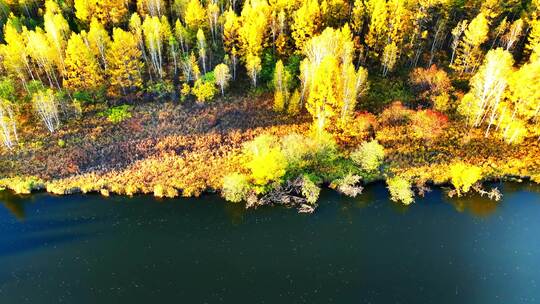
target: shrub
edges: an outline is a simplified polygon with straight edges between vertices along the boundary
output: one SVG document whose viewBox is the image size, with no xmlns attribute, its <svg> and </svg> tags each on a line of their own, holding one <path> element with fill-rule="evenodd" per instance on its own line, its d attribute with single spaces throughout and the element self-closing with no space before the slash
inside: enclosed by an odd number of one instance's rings
<svg viewBox="0 0 540 304">
<path fill-rule="evenodd" d="M 99 113 L 98 116 L 105 117 L 106 117 L 108 121 L 114 124 L 117 124 L 123 122 L 123 121 L 132 117 L 132 115 L 130 111 L 132 110 L 132 106 L 128 105 L 120 105 L 122 106 L 118 106 L 110 108 L 104 111 Z"/>
<path fill-rule="evenodd" d="M 478 182 L 482 177 L 482 172 L 481 168 L 473 165 L 466 164 L 462 162 L 458 162 L 451 165 L 449 169 L 450 171 L 450 179 L 453 186 L 454 186 L 458 196 L 468 192 L 474 184 Z"/>
<path fill-rule="evenodd" d="M 417 138 L 424 139 L 432 139 L 436 138 L 441 135 L 448 124 L 448 117 L 441 113 L 431 110 L 423 110 L 415 112 L 412 116 L 411 121 L 411 127 L 413 136 Z"/>
<path fill-rule="evenodd" d="M 201 103 L 209 101 L 213 99 L 217 91 L 214 82 L 214 80 L 205 80 L 201 78 L 196 81 L 192 89 L 191 88 L 191 93 L 196 96 L 197 102 Z"/>
<path fill-rule="evenodd" d="M 288 174 L 290 178 L 307 173 L 311 173 L 316 175 L 325 180 L 328 180 L 330 173 L 336 169 L 335 163 L 339 156 L 336 144 L 330 134 L 324 134 L 318 137 L 312 136 L 305 136 L 293 133 L 283 137 L 281 141 L 282 150 L 288 164 Z"/>
<path fill-rule="evenodd" d="M 14 102 L 16 98 L 15 93 L 15 88 L 14 81 L 7 77 L 3 77 L 0 81 L 0 99 L 4 99 L 9 101 Z"/>
<path fill-rule="evenodd" d="M 302 178 L 302 185 L 301 190 L 302 194 L 306 199 L 306 200 L 309 204 L 314 205 L 317 201 L 319 197 L 320 193 L 320 187 L 318 187 L 316 183 L 312 181 L 312 180 L 308 175 L 304 175 Z"/>
<path fill-rule="evenodd" d="M 162 81 L 159 81 L 151 83 L 146 87 L 146 92 L 154 97 L 158 99 L 163 99 L 169 97 L 174 90 L 174 86 L 170 82 Z"/>
<path fill-rule="evenodd" d="M 350 173 L 342 178 L 336 180 L 331 183 L 330 187 L 347 196 L 351 197 L 355 197 L 363 192 L 363 188 L 358 185 L 361 180 L 360 176 Z"/>
<path fill-rule="evenodd" d="M 291 96 L 288 103 L 287 112 L 290 115 L 294 115 L 299 114 L 302 109 L 300 92 L 296 89 Z"/>
<path fill-rule="evenodd" d="M 231 173 L 233 174 L 226 175 L 223 179 L 222 191 L 222 195 L 227 201 L 234 202 L 240 202 L 246 199 L 249 192 L 250 188 L 247 176 L 237 173 Z"/>
<path fill-rule="evenodd" d="M 45 186 L 44 182 L 40 179 L 36 177 L 15 177 L 13 178 L 8 178 L 0 179 L 0 189 L 3 189 L 7 188 L 13 191 L 18 194 L 29 194 L 35 190 L 42 190 Z"/>
<path fill-rule="evenodd" d="M 245 144 L 244 149 L 244 155 L 246 159 L 245 167 L 250 170 L 253 181 L 256 185 L 264 186 L 273 181 L 281 181 L 281 178 L 285 175 L 287 166 L 287 159 L 283 153 L 276 137 L 268 135 L 260 135 L 252 141 Z"/>
<path fill-rule="evenodd" d="M 155 197 L 164 198 L 162 197 L 172 198 L 177 197 L 179 193 L 178 192 L 175 188 L 161 185 L 162 184 L 157 184 L 159 185 L 155 185 L 153 191 Z"/>
<path fill-rule="evenodd" d="M 377 140 L 373 140 L 371 141 L 362 143 L 350 156 L 354 163 L 360 166 L 363 170 L 368 171 L 373 171 L 377 169 L 381 165 L 384 158 L 384 147 L 379 144 Z"/>
<path fill-rule="evenodd" d="M 370 88 L 365 99 L 361 105 L 363 109 L 369 109 L 372 111 L 377 111 L 383 107 L 396 100 L 407 102 L 415 98 L 414 97 L 407 83 L 399 79 L 383 78 L 375 76 L 370 82 Z"/>
<path fill-rule="evenodd" d="M 404 204 L 404 205 L 408 205 L 414 202 L 414 194 L 411 188 L 411 182 L 403 177 L 397 176 L 392 178 L 387 179 L 387 185 L 390 195 L 390 199 L 395 202 L 400 202 Z"/>
<path fill-rule="evenodd" d="M 408 122 L 410 118 L 413 113 L 413 111 L 405 107 L 400 101 L 396 101 L 384 110 L 379 116 L 379 121 L 384 125 L 402 125 Z"/>
<path fill-rule="evenodd" d="M 448 92 L 452 90 L 451 82 L 447 74 L 444 70 L 438 69 L 437 65 L 432 65 L 429 69 L 417 68 L 412 71 L 410 75 L 410 82 L 414 92 L 421 98 L 428 100 L 432 103 L 433 108 L 439 111 L 446 111 L 449 107 L 448 100 L 449 102 L 449 97 Z"/>
</svg>

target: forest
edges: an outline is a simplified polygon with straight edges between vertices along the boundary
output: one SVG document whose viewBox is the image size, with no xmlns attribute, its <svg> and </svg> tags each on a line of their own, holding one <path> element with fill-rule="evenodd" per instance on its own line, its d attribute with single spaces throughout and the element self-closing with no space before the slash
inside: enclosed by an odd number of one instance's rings
<svg viewBox="0 0 540 304">
<path fill-rule="evenodd" d="M 22 193 L 43 190 L 56 194 L 99 192 L 103 196 L 146 194 L 167 198 L 217 192 L 230 202 L 245 202 L 246 206 L 281 205 L 297 208 L 301 212 L 314 212 L 323 186 L 355 198 L 369 182 L 385 181 L 392 201 L 408 205 L 434 186 L 444 186 L 449 196 L 461 196 L 473 192 L 497 201 L 503 195 L 485 181 L 540 181 L 540 0 L 529 0 L 59 0 L 0 0 L 0 188 Z"/>
</svg>

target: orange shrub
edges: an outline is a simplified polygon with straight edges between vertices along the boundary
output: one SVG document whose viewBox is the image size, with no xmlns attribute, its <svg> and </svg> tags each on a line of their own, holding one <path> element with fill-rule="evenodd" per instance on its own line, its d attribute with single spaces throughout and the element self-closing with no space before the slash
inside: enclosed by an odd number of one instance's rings
<svg viewBox="0 0 540 304">
<path fill-rule="evenodd" d="M 416 112 L 412 115 L 411 120 L 410 126 L 412 131 L 413 136 L 420 139 L 431 140 L 440 136 L 448 124 L 448 117 L 445 115 L 439 112 L 431 110 L 421 110 Z"/>
</svg>

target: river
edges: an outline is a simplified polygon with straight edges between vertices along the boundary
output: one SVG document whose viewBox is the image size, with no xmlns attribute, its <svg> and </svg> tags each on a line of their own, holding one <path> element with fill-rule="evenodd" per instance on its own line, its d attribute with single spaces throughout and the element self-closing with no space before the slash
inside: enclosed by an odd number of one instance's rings
<svg viewBox="0 0 540 304">
<path fill-rule="evenodd" d="M 0 191 L 0 200 L 5 208 L 0 207 L 0 303 L 243 303 L 535 303 L 540 301 L 540 187 L 536 185 L 507 183 L 501 186 L 505 197 L 498 203 L 475 196 L 459 199 L 448 199 L 443 190 L 435 189 L 407 208 L 390 202 L 384 184 L 369 185 L 364 194 L 355 199 L 345 198 L 333 192 L 323 192 L 320 206 L 313 215 L 297 214 L 295 210 L 280 208 L 264 208 L 246 211 L 241 204 L 226 203 L 216 196 L 209 195 L 195 199 L 157 200 L 149 196 L 105 198 L 97 195 L 77 195 L 58 197 L 43 193 L 23 197 Z"/>
</svg>

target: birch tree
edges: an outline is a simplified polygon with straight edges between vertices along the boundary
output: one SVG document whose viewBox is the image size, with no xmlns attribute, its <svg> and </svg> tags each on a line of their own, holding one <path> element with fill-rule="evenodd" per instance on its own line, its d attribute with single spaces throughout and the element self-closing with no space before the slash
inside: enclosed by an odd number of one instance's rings
<svg viewBox="0 0 540 304">
<path fill-rule="evenodd" d="M 35 110 L 38 116 L 42 121 L 51 134 L 53 133 L 59 128 L 60 124 L 58 109 L 59 104 L 54 92 L 51 88 L 46 90 L 42 90 L 35 93 L 32 98 L 32 102 Z"/>
<path fill-rule="evenodd" d="M 478 127 L 483 124 L 487 124 L 485 135 L 487 137 L 499 114 L 501 109 L 501 105 L 508 85 L 509 78 L 513 71 L 513 60 L 512 56 L 509 52 L 499 48 L 488 52 L 484 63 L 477 72 L 471 79 L 470 84 L 471 88 L 470 92 L 463 97 L 458 109 L 460 113 L 467 117 L 470 124 L 474 127 Z"/>
<path fill-rule="evenodd" d="M 18 137 L 17 132 L 15 115 L 13 109 L 13 105 L 7 100 L 0 98 L 0 136 L 5 147 L 10 150 L 14 148 L 18 141 Z"/>
<path fill-rule="evenodd" d="M 228 85 L 229 81 L 231 78 L 231 76 L 229 68 L 226 64 L 221 63 L 216 66 L 214 70 L 215 82 L 220 88 L 223 98 L 224 96 L 224 90 Z"/>
</svg>

